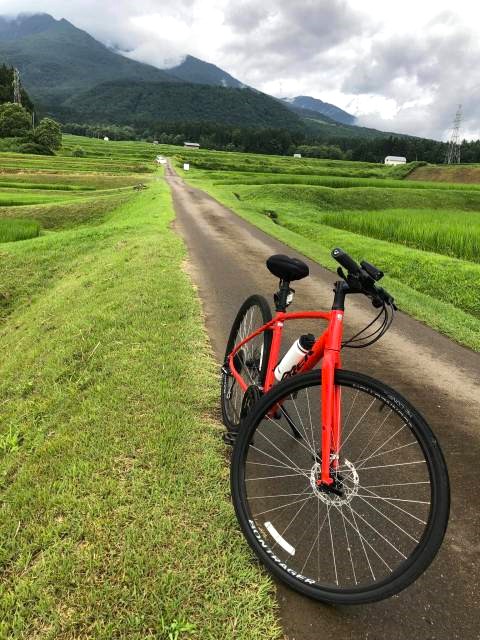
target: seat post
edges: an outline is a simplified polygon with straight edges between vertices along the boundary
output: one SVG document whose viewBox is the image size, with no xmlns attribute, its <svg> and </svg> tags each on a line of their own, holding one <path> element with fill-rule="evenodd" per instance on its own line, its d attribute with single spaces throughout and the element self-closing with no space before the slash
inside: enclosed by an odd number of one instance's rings
<svg viewBox="0 0 480 640">
<path fill-rule="evenodd" d="M 290 282 L 285 280 L 280 280 L 279 290 L 274 296 L 275 307 L 277 312 L 285 312 L 288 305 L 287 302 L 288 296 L 291 291 L 290 286 Z"/>
</svg>

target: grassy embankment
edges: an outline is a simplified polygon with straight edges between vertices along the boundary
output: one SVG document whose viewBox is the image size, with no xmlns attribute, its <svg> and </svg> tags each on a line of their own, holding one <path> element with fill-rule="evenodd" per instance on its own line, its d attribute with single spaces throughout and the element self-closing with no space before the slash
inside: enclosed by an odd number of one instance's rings
<svg viewBox="0 0 480 640">
<path fill-rule="evenodd" d="M 95 188 L 81 199 L 52 203 L 46 188 L 43 204 L 0 209 L 0 219 L 36 219 L 46 230 L 39 238 L 0 244 L 0 491 L 2 510 L 0 528 L 0 638 L 129 638 L 279 638 L 271 581 L 252 563 L 240 534 L 228 498 L 228 474 L 213 413 L 219 391 L 200 316 L 199 302 L 181 266 L 186 254 L 183 244 L 169 227 L 173 216 L 168 187 L 154 176 L 147 189 L 136 194 L 130 185 L 149 173 L 133 174 L 131 161 L 118 152 L 113 188 L 100 157 L 96 166 L 88 158 L 75 160 L 74 174 L 63 169 L 62 158 L 8 160 L 10 172 L 30 184 L 38 174 L 61 175 L 62 184 Z M 35 166 L 33 173 L 25 173 L 24 161 Z M 66 166 L 75 159 L 63 158 Z"/>
<path fill-rule="evenodd" d="M 208 152 L 195 156 L 196 152 L 180 151 L 174 157 L 180 172 L 193 184 L 204 189 L 258 227 L 332 270 L 336 266 L 330 255 L 331 248 L 338 245 L 359 259 L 366 258 L 386 270 L 385 286 L 395 295 L 401 309 L 475 350 L 480 350 L 480 193 L 478 185 L 440 184 L 431 182 L 399 181 L 394 185 L 392 178 L 404 178 L 408 170 L 372 165 L 370 170 L 366 164 L 329 161 L 245 156 L 235 159 L 226 154 Z M 190 161 L 191 169 L 187 175 L 180 167 L 184 160 Z M 244 168 L 256 165 L 262 172 L 257 175 Z M 288 166 L 292 172 L 289 179 Z"/>
</svg>

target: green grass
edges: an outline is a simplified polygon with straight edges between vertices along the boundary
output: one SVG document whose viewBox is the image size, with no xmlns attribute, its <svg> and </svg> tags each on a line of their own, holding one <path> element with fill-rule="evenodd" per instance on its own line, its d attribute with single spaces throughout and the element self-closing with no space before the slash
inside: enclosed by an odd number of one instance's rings
<svg viewBox="0 0 480 640">
<path fill-rule="evenodd" d="M 413 189 L 458 190 L 463 191 L 467 190 L 480 191 L 480 185 L 474 184 L 465 185 L 437 182 L 407 181 L 376 177 L 377 178 L 364 178 L 358 177 L 336 176 L 333 169 L 329 174 L 315 175 L 299 175 L 287 173 L 283 174 L 261 173 L 244 173 L 228 171 L 222 172 L 213 172 L 207 177 L 216 183 L 223 184 L 241 184 L 245 185 L 266 184 L 282 184 L 289 185 L 300 184 L 322 186 L 333 188 L 350 188 L 369 187 L 383 189 Z"/>
<path fill-rule="evenodd" d="M 106 214 L 113 210 L 130 197 L 130 192 L 122 192 L 108 197 L 91 198 L 57 203 L 45 203 L 37 205 L 5 208 L 0 210 L 0 219 L 12 219 L 28 217 L 38 222 L 42 229 L 53 230 L 68 228 L 81 224 L 95 224 L 104 219 Z"/>
<path fill-rule="evenodd" d="M 0 219 L 0 243 L 22 240 L 33 238 L 38 236 L 40 232 L 40 225 L 36 222 L 32 220 L 12 219 Z"/>
<path fill-rule="evenodd" d="M 313 218 L 325 225 L 349 231 L 361 235 L 379 239 L 474 262 L 480 263 L 480 212 L 469 212 L 445 210 L 409 210 L 395 209 L 386 211 L 370 212 L 346 211 L 339 213 L 324 213 Z"/>
<path fill-rule="evenodd" d="M 0 486 L 2 506 L 0 525 L 0 638 L 166 639 L 173 637 L 264 639 L 280 638 L 272 583 L 251 560 L 229 501 L 228 470 L 214 414 L 218 399 L 217 376 L 201 321 L 199 300 L 182 268 L 185 246 L 171 228 L 173 214 L 170 194 L 164 181 L 157 181 L 140 194 L 130 190 L 123 203 L 98 217 L 95 224 L 79 224 L 25 242 L 1 244 L 2 277 L 0 287 Z"/>
<path fill-rule="evenodd" d="M 218 191 L 237 193 L 237 198 L 256 207 L 267 207 L 272 208 L 283 203 L 303 215 L 303 211 L 341 212 L 348 211 L 380 211 L 390 209 L 398 209 L 453 210 L 479 212 L 480 208 L 480 192 L 472 191 L 452 191 L 404 189 L 352 188 L 343 189 L 304 185 L 272 185 L 250 186 L 236 185 L 230 189 L 218 184 Z M 204 180 L 202 184 L 210 184 Z"/>
<path fill-rule="evenodd" d="M 133 186 L 146 178 L 137 174 L 108 175 L 99 172 L 63 173 L 57 174 L 49 172 L 48 170 L 25 173 L 21 172 L 13 173 L 1 173 L 1 154 L 0 157 L 0 190 L 4 188 L 34 188 L 60 190 L 78 190 L 85 191 L 101 189 L 110 189 L 129 185 Z M 17 162 L 21 163 L 20 157 Z"/>
<path fill-rule="evenodd" d="M 388 274 L 384 283 L 395 296 L 401 309 L 472 349 L 480 351 L 480 265 L 478 260 L 480 239 L 480 193 L 469 186 L 440 189 L 417 187 L 415 182 L 402 183 L 402 188 L 392 187 L 389 180 L 363 180 L 351 181 L 364 186 L 332 187 L 303 184 L 294 173 L 290 184 L 250 184 L 250 172 L 242 185 L 240 174 L 227 167 L 223 175 L 215 154 L 216 169 L 211 175 L 204 169 L 194 169 L 188 173 L 178 170 L 189 182 L 205 190 L 243 217 L 273 236 L 332 270 L 337 266 L 329 254 L 333 246 L 340 246 L 358 259 L 366 259 L 382 268 Z M 228 184 L 225 178 L 229 173 L 236 177 L 236 184 Z"/>
</svg>

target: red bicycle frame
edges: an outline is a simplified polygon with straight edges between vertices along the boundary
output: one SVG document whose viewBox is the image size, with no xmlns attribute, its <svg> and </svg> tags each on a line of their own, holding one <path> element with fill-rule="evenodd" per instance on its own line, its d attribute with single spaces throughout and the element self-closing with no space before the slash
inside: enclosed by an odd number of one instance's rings
<svg viewBox="0 0 480 640">
<path fill-rule="evenodd" d="M 274 370 L 279 361 L 284 323 L 289 320 L 306 319 L 321 319 L 328 322 L 327 328 L 316 340 L 310 352 L 300 364 L 295 373 L 310 371 L 322 359 L 321 412 L 321 475 L 319 483 L 328 485 L 332 484 L 331 470 L 338 467 L 341 433 L 341 389 L 334 384 L 335 370 L 341 366 L 340 358 L 343 330 L 343 310 L 333 310 L 329 312 L 306 311 L 287 313 L 278 311 L 273 319 L 248 336 L 241 342 L 236 345 L 230 354 L 228 360 L 230 371 L 244 392 L 249 386 L 235 368 L 234 357 L 245 344 L 265 331 L 272 331 L 272 338 L 263 391 L 268 392 L 275 382 Z"/>
</svg>

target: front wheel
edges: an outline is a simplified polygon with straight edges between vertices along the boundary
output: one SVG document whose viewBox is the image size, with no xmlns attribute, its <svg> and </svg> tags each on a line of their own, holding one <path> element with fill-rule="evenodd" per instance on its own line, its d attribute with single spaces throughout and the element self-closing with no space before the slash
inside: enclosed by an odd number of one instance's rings
<svg viewBox="0 0 480 640">
<path fill-rule="evenodd" d="M 268 570 L 298 592 L 317 600 L 340 604 L 358 604 L 381 600 L 398 592 L 413 582 L 430 564 L 442 543 L 449 516 L 449 486 L 447 468 L 437 440 L 420 414 L 398 393 L 379 382 L 359 374 L 338 370 L 335 379 L 341 393 L 341 443 L 337 476 L 338 493 L 325 493 L 317 484 L 321 471 L 320 429 L 321 407 L 321 374 L 318 370 L 289 379 L 277 385 L 257 403 L 235 445 L 231 469 L 231 490 L 237 517 L 248 543 Z M 291 428 L 292 420 L 301 438 L 294 438 Z M 285 411 L 274 411 L 280 404 Z"/>
</svg>

